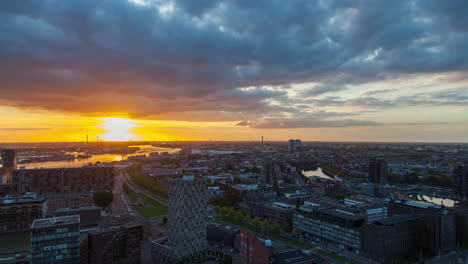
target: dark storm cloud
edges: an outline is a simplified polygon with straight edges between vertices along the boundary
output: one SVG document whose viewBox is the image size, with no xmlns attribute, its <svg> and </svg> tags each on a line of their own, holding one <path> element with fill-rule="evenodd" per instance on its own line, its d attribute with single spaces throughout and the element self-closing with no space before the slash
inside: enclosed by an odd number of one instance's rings
<svg viewBox="0 0 468 264">
<path fill-rule="evenodd" d="M 468 6 L 466 1 L 436 0 L 392 1 L 351 0 L 321 1 L 306 0 L 300 1 L 264 0 L 188 1 L 146 1 L 145 6 L 124 0 L 83 0 L 79 1 L 53 0 L 2 0 L 0 6 L 0 104 L 22 107 L 40 107 L 48 109 L 86 113 L 101 112 L 127 112 L 133 116 L 163 116 L 168 119 L 190 119 L 189 112 L 210 113 L 216 112 L 226 113 L 226 120 L 246 120 L 254 116 L 266 119 L 289 114 L 288 127 L 299 127 L 307 108 L 334 105 L 361 105 L 390 107 L 425 101 L 439 105 L 466 105 L 466 99 L 447 93 L 438 95 L 422 94 L 415 98 L 384 99 L 373 97 L 377 91 L 360 98 L 350 100 L 328 97 L 295 104 L 286 104 L 290 99 L 286 91 L 294 84 L 312 82 L 321 84 L 304 92 L 305 98 L 345 90 L 347 84 L 357 84 L 396 78 L 414 73 L 455 72 L 465 76 L 468 69 Z M 367 121 L 343 120 L 335 121 L 315 120 L 307 126 L 337 126 L 368 125 Z M 272 127 L 279 126 L 275 119 L 257 126 Z M 222 120 L 221 114 L 216 114 L 216 120 Z"/>
</svg>

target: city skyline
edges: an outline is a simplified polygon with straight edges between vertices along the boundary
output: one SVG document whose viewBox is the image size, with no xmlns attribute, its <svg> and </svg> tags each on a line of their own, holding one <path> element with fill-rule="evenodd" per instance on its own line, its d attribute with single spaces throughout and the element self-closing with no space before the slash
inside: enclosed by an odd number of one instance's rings
<svg viewBox="0 0 468 264">
<path fill-rule="evenodd" d="M 257 141 L 263 135 L 266 141 L 284 141 L 291 138 L 299 138 L 305 141 L 415 142 L 468 142 L 468 58 L 467 3 L 462 1 L 254 1 L 229 0 L 204 2 L 149 0 L 129 0 L 64 2 L 56 0 L 38 1 L 6 1 L 0 3 L 0 114 L 2 118 L 0 129 L 1 142 L 76 142 L 101 140 L 110 141 Z"/>
</svg>

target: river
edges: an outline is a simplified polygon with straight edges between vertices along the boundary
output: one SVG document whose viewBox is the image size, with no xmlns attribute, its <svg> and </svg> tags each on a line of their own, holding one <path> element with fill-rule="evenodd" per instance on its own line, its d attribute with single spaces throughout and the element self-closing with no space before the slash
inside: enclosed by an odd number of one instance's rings
<svg viewBox="0 0 468 264">
<path fill-rule="evenodd" d="M 309 177 L 316 176 L 322 178 L 332 180 L 336 180 L 331 177 L 325 174 L 321 167 L 319 167 L 315 170 L 303 170 L 302 172 L 304 176 Z"/>
<path fill-rule="evenodd" d="M 156 147 L 149 145 L 137 145 L 129 147 L 137 147 L 141 148 L 137 152 L 129 154 L 104 154 L 92 155 L 92 157 L 85 159 L 66 160 L 60 161 L 52 161 L 31 163 L 19 164 L 18 163 L 18 167 L 25 167 L 26 169 L 39 168 L 51 168 L 74 167 L 81 167 L 89 163 L 104 162 L 109 162 L 125 160 L 128 156 L 141 155 L 145 154 L 147 155 L 152 152 L 167 152 L 171 154 L 181 150 L 178 148 L 172 148 Z"/>
<path fill-rule="evenodd" d="M 447 207 L 452 207 L 454 206 L 456 201 L 452 199 L 435 197 L 431 196 L 424 195 L 420 194 L 411 194 L 410 197 L 418 201 L 420 201 L 435 204 L 439 205 L 443 205 Z"/>
</svg>

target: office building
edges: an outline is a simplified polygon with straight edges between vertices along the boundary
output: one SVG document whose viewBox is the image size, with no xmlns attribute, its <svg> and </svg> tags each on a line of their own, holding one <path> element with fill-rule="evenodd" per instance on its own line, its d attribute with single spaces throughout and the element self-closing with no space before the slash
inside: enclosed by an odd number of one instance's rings
<svg viewBox="0 0 468 264">
<path fill-rule="evenodd" d="M 113 167 L 83 167 L 79 168 L 62 168 L 40 169 L 23 169 L 14 171 L 12 182 L 14 184 L 16 192 L 36 192 L 41 194 L 52 193 L 74 193 L 90 191 L 101 189 L 112 190 L 114 182 L 114 171 Z"/>
<path fill-rule="evenodd" d="M 167 241 L 155 244 L 153 254 L 156 261 L 163 262 L 174 262 L 183 258 L 189 258 L 203 252 L 207 249 L 206 209 L 207 205 L 207 185 L 205 179 L 195 179 L 194 176 L 184 176 L 183 178 L 173 179 L 169 180 L 169 187 L 168 192 L 169 196 L 168 203 L 169 210 L 168 217 L 168 237 Z"/>
<path fill-rule="evenodd" d="M 68 216 L 49 218 L 35 219 L 31 227 L 31 233 L 30 238 L 31 264 L 40 264 L 47 263 L 62 264 L 80 263 L 80 243 L 79 239 L 80 231 L 80 220 L 78 215 Z"/>
<path fill-rule="evenodd" d="M 386 161 L 387 160 L 374 158 L 370 161 L 369 165 L 368 178 L 369 182 L 374 183 L 386 184 L 387 182 L 388 166 Z"/>
<path fill-rule="evenodd" d="M 263 239 L 258 237 L 253 233 L 241 228 L 240 230 L 239 243 L 239 252 L 241 259 L 240 263 L 245 264 L 251 264 L 270 263 L 269 260 L 273 252 L 272 247 L 272 241 Z"/>
<path fill-rule="evenodd" d="M 89 232 L 87 236 L 86 241 L 82 242 L 81 251 L 81 264 L 97 264 L 104 263 L 135 264 L 141 262 L 141 243 L 143 239 L 143 226 L 140 224 L 134 224 L 130 223 L 121 226 L 93 231 Z"/>
<path fill-rule="evenodd" d="M 302 141 L 299 139 L 290 139 L 288 142 L 288 150 L 289 152 L 293 152 L 300 149 L 302 146 Z"/>
<path fill-rule="evenodd" d="M 93 197 L 93 192 L 84 192 L 80 193 L 51 193 L 41 194 L 37 197 L 41 197 L 47 200 L 47 206 L 48 210 L 46 214 L 51 215 L 58 209 L 63 208 L 75 208 L 85 206 L 91 206 L 94 204 Z"/>
<path fill-rule="evenodd" d="M 35 219 L 44 217 L 47 210 L 47 203 L 45 199 L 26 196 L 21 196 L 15 197 L 7 196 L 7 198 L 0 199 L 0 232 L 13 232 L 25 230 L 29 230 L 30 226 Z"/>
<path fill-rule="evenodd" d="M 399 215 L 376 221 L 372 224 L 365 227 L 363 234 L 363 255 L 379 263 L 390 264 L 406 259 L 412 255 L 418 255 L 416 247 L 418 217 L 412 213 L 407 215 Z"/>
<path fill-rule="evenodd" d="M 456 240 L 456 217 L 455 212 L 451 209 L 439 205 L 409 200 L 404 201 L 402 200 L 394 200 L 389 202 L 389 206 L 388 208 L 390 216 L 409 214 L 414 214 L 423 220 L 425 233 L 429 236 L 428 245 L 428 253 L 433 256 L 445 253 L 456 248 L 457 245 Z"/>
<path fill-rule="evenodd" d="M 356 196 L 347 197 L 343 200 L 345 205 L 365 210 L 366 214 L 366 223 L 371 224 L 378 220 L 385 219 L 388 215 L 388 203 L 382 200 L 361 195 L 354 195 Z"/>
<path fill-rule="evenodd" d="M 2 160 L 3 168 L 12 168 L 15 170 L 17 167 L 17 151 L 13 149 L 3 149 L 0 151 Z"/>
<path fill-rule="evenodd" d="M 273 202 L 273 203 L 266 205 L 263 209 L 263 213 L 266 218 L 268 218 L 269 222 L 273 224 L 278 224 L 283 227 L 291 227 L 292 225 L 292 220 L 293 214 L 295 211 L 296 206 L 292 204 L 288 204 L 280 202 Z"/>
<path fill-rule="evenodd" d="M 361 254 L 361 229 L 366 223 L 367 214 L 365 210 L 344 205 L 334 200 L 316 199 L 310 199 L 297 209 L 297 211 L 293 216 L 293 227 L 299 230 L 305 238 L 314 241 L 320 241 L 333 246 L 359 254 Z"/>
<path fill-rule="evenodd" d="M 464 199 L 468 198 L 468 166 L 457 166 L 454 170 L 454 189 L 455 193 Z"/>
<path fill-rule="evenodd" d="M 9 168 L 1 167 L 0 170 L 0 184 L 10 184 L 12 180 L 12 176 L 14 169 L 15 168 Z"/>
</svg>

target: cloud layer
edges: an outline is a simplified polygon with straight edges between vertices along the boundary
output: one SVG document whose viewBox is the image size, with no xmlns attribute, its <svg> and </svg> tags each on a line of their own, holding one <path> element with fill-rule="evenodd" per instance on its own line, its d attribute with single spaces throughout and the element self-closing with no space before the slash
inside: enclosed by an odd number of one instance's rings
<svg viewBox="0 0 468 264">
<path fill-rule="evenodd" d="M 69 1 L 59 0 L 2 0 L 0 6 L 0 104 L 93 114 L 104 113 L 126 113 L 135 117 L 195 121 L 242 121 L 239 125 L 260 128 L 336 127 L 380 125 L 380 121 L 363 119 L 358 114 L 363 110 L 376 110 L 412 106 L 443 106 L 466 107 L 468 103 L 468 17 L 468 2 L 463 0 L 422 0 L 406 1 L 338 0 L 334 1 L 228 0 L 224 1 L 94 0 Z M 435 80 L 429 88 L 410 92 L 419 86 L 403 83 L 419 75 L 430 75 L 458 76 L 449 80 Z M 374 83 L 390 83 L 398 80 L 398 85 L 367 89 L 361 87 Z"/>
</svg>

